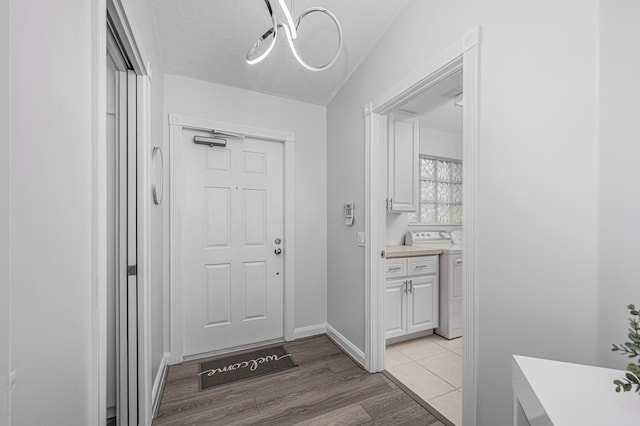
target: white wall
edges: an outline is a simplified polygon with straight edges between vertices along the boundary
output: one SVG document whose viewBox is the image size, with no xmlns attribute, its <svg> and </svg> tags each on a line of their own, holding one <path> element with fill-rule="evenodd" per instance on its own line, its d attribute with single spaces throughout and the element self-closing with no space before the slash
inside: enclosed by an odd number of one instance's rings
<svg viewBox="0 0 640 426">
<path fill-rule="evenodd" d="M 444 132 L 424 127 L 420 127 L 420 153 L 424 155 L 429 155 L 453 159 L 462 160 L 462 137 L 461 135 Z"/>
<path fill-rule="evenodd" d="M 450 133 L 440 131 L 424 127 L 420 127 L 420 154 L 462 160 L 462 136 Z M 387 213 L 386 218 L 386 244 L 391 245 L 400 244 L 404 244 L 404 237 L 408 229 L 408 213 Z M 451 230 L 460 228 L 460 226 L 452 226 L 435 225 L 431 226 L 422 226 L 415 229 L 436 230 Z"/>
<path fill-rule="evenodd" d="M 173 113 L 185 116 L 195 117 L 291 132 L 295 133 L 294 227 L 295 237 L 295 312 L 294 327 L 298 328 L 326 323 L 326 278 L 327 274 L 326 215 L 326 111 L 325 107 L 182 77 L 165 75 L 165 109 L 167 114 Z M 168 119 L 165 114 L 165 128 Z"/>
<path fill-rule="evenodd" d="M 2 166 L 3 178 L 0 182 L 1 213 L 8 208 L 11 216 L 11 243 L 8 268 L 2 267 L 2 271 L 21 271 L 11 277 L 11 319 L 1 324 L 11 324 L 11 358 L 17 381 L 11 404 L 13 424 L 92 424 L 90 411 L 95 383 L 92 379 L 92 298 L 92 180 L 92 108 L 93 19 L 92 4 L 77 0 L 69 0 L 63 3 L 36 0 L 31 2 L 11 1 L 10 21 L 11 73 L 11 119 L 10 147 L 2 151 L 1 160 L 13 165 L 10 170 Z M 126 3 L 135 24 L 133 33 L 147 34 L 142 38 L 154 39 L 155 31 L 149 26 L 150 12 L 148 1 Z M 162 77 L 158 53 L 147 56 L 158 65 L 154 77 L 159 85 L 153 89 L 155 123 L 159 123 L 162 112 Z M 8 195 L 1 191 L 7 190 L 3 173 L 9 173 L 10 182 Z M 1 294 L 2 316 L 6 314 L 4 286 Z M 157 124 L 153 133 L 160 141 L 161 130 Z M 6 229 L 6 222 L 1 215 L 0 230 Z M 0 79 L 5 90 L 4 67 Z M 3 37 L 2 58 L 6 57 Z M 6 260 L 5 252 L 0 252 L 0 259 Z M 1 250 L 7 250 L 3 237 Z M 4 366 L 0 372 L 4 384 Z"/>
<path fill-rule="evenodd" d="M 597 0 L 517 2 L 502 0 L 468 0 L 453 2 L 413 0 L 328 107 L 328 245 L 328 322 L 362 350 L 364 341 L 364 253 L 355 247 L 353 231 L 344 229 L 336 219 L 342 200 L 350 198 L 361 205 L 364 199 L 364 105 L 420 64 L 437 55 L 477 24 L 482 26 L 480 82 L 479 211 L 479 323 L 478 394 L 480 426 L 504 425 L 512 423 L 511 358 L 514 353 L 594 364 L 597 359 L 598 297 L 598 221 L 596 111 L 597 17 Z M 356 209 L 356 223 L 363 224 L 363 210 Z M 574 313 L 575 304 L 583 314 Z"/>
<path fill-rule="evenodd" d="M 0 7 L 0 425 L 9 425 L 9 395 L 7 379 L 10 368 L 10 355 L 11 351 L 10 326 L 11 315 L 10 308 L 10 226 L 10 162 L 9 126 L 10 100 L 10 84 L 9 63 L 10 39 L 9 0 L 0 0 Z"/>
<path fill-rule="evenodd" d="M 636 35 L 640 19 L 640 3 L 632 0 L 609 0 L 600 4 L 600 108 L 600 230 L 600 285 L 599 360 L 603 365 L 623 370 L 630 359 L 610 351 L 611 343 L 621 343 L 627 341 L 628 312 L 625 307 L 632 302 L 640 307 L 640 263 L 637 258 L 640 238 L 640 200 L 637 195 L 640 176 L 637 120 L 640 115 L 640 107 L 636 100 L 640 94 L 640 82 L 637 77 L 640 73 L 640 56 L 630 53 L 637 49 Z"/>
<path fill-rule="evenodd" d="M 92 92 L 91 79 L 92 49 L 91 3 L 80 0 L 68 0 L 63 3 L 38 0 L 28 2 L 13 0 L 11 4 L 11 151 L 10 155 L 11 239 L 10 265 L 12 272 L 12 366 L 18 376 L 12 402 L 12 422 L 16 425 L 57 424 L 89 424 L 92 389 L 91 369 L 92 315 L 91 283 L 92 163 Z"/>
</svg>

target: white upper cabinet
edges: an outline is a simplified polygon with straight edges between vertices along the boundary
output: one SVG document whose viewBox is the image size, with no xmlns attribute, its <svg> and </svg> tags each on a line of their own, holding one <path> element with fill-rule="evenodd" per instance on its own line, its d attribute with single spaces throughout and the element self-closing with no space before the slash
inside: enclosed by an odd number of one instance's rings
<svg viewBox="0 0 640 426">
<path fill-rule="evenodd" d="M 414 114 L 397 111 L 390 113 L 388 127 L 389 131 L 388 144 L 388 178 L 387 201 L 387 210 L 394 212 L 415 212 L 418 206 L 419 138 L 419 118 Z"/>
</svg>

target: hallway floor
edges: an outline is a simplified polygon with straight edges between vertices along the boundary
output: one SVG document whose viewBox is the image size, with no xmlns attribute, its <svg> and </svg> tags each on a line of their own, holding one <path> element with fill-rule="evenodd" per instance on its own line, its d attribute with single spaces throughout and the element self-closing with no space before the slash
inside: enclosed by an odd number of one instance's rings
<svg viewBox="0 0 640 426">
<path fill-rule="evenodd" d="M 434 334 L 429 336 L 387 346 L 385 357 L 386 370 L 408 388 L 456 425 L 462 425 L 462 338 L 449 340 Z"/>
<path fill-rule="evenodd" d="M 330 425 L 371 425 L 444 426 L 432 414 L 382 374 L 370 374 L 360 367 L 346 355 L 326 336 L 319 336 L 282 344 L 293 356 L 298 367 L 272 374 L 198 391 L 198 364 L 204 360 L 192 361 L 170 367 L 157 418 L 153 420 L 153 425 L 176 425 L 191 424 L 213 425 Z"/>
</svg>

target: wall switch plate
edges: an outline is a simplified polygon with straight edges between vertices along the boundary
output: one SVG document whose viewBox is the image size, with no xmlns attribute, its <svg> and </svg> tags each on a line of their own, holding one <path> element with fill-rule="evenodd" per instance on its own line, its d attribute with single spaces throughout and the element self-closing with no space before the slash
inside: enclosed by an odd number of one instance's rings
<svg viewBox="0 0 640 426">
<path fill-rule="evenodd" d="M 364 247 L 365 245 L 365 233 L 363 232 L 357 232 L 357 245 L 360 246 Z"/>
</svg>

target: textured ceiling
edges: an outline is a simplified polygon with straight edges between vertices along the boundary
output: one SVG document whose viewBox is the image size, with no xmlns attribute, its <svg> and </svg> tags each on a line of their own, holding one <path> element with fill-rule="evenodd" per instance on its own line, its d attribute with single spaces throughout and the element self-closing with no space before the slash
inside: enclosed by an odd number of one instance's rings
<svg viewBox="0 0 640 426">
<path fill-rule="evenodd" d="M 259 64 L 249 66 L 244 60 L 247 50 L 272 24 L 263 0 L 152 0 L 153 8 L 166 73 L 174 74 L 323 105 L 327 105 L 410 0 L 293 0 L 293 16 L 312 6 L 325 7 L 335 14 L 343 27 L 344 43 L 342 54 L 332 68 L 318 72 L 308 71 L 298 64 L 288 46 L 284 34 L 279 34 L 275 47 L 269 56 Z M 310 14 L 300 25 L 296 44 L 301 56 L 312 65 L 320 65 L 330 60 L 337 45 L 336 28 L 329 18 L 321 14 Z M 276 0 L 271 0 L 279 21 L 286 22 L 279 9 Z M 290 6 L 292 0 L 284 0 Z"/>
</svg>

